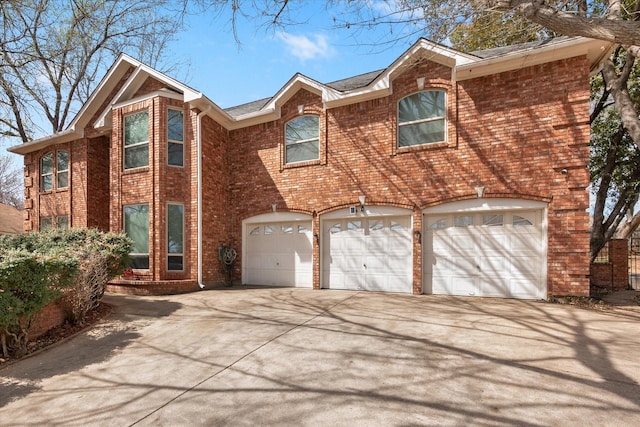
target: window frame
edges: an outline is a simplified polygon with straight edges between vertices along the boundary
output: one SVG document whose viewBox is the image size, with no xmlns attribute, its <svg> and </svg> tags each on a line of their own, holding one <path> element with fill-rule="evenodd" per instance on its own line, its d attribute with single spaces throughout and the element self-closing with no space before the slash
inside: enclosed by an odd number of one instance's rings
<svg viewBox="0 0 640 427">
<path fill-rule="evenodd" d="M 184 167 L 184 121 L 185 117 L 184 110 L 177 108 L 173 107 L 169 107 L 167 110 L 167 125 L 166 129 L 167 145 L 167 165 L 174 167 Z M 182 127 L 181 130 L 182 136 L 182 140 L 171 139 L 169 130 L 170 116 L 171 111 L 180 113 L 182 119 L 181 123 Z M 181 155 L 180 164 L 172 164 L 170 161 L 170 147 L 173 145 L 177 145 L 181 146 Z"/>
<path fill-rule="evenodd" d="M 56 189 L 67 188 L 69 187 L 69 174 L 70 166 L 69 168 L 70 158 L 70 154 L 68 150 L 56 150 L 56 154 L 55 158 L 56 160 L 55 165 L 56 185 Z M 66 169 L 60 169 L 60 153 L 66 153 Z M 62 174 L 66 174 L 67 184 L 63 186 L 60 185 L 60 177 Z"/>
<path fill-rule="evenodd" d="M 122 154 L 123 170 L 128 171 L 142 168 L 149 167 L 150 163 L 149 159 L 150 155 L 150 137 L 149 128 L 150 116 L 149 109 L 147 108 L 128 113 L 123 116 L 122 129 L 122 147 L 123 151 Z M 126 140 L 126 136 L 127 132 L 126 127 L 127 119 L 141 114 L 146 114 L 147 118 L 147 137 L 145 141 L 127 145 Z M 147 145 L 147 159 L 146 164 L 137 166 L 127 166 L 127 158 L 126 153 L 128 149 L 135 148 L 139 148 Z"/>
<path fill-rule="evenodd" d="M 445 88 L 432 87 L 409 94 L 399 99 L 396 106 L 397 108 L 396 120 L 397 118 L 396 141 L 396 149 L 401 150 L 410 149 L 414 147 L 421 147 L 430 146 L 436 144 L 448 144 L 448 129 L 449 125 L 448 120 L 448 107 L 447 109 L 449 93 Z M 400 105 L 403 101 L 420 94 L 429 92 L 442 93 L 443 97 L 442 106 L 443 115 L 439 116 L 422 117 L 418 119 L 402 122 L 400 116 Z M 437 122 L 438 121 L 443 121 L 442 138 L 441 140 L 426 142 L 416 142 L 406 145 L 400 145 L 401 141 L 400 133 L 403 127 L 415 126 L 427 123 Z"/>
<path fill-rule="evenodd" d="M 320 145 L 321 141 L 320 116 L 319 114 L 308 113 L 310 114 L 303 114 L 296 116 L 284 123 L 284 150 L 283 154 L 284 166 L 294 165 L 320 161 Z M 290 123 L 301 119 L 305 117 L 315 117 L 317 121 L 317 137 L 311 138 L 301 139 L 293 141 L 288 141 L 288 127 Z M 289 147 L 312 142 L 317 140 L 317 152 L 314 158 L 295 161 L 288 161 L 288 147 Z"/>
<path fill-rule="evenodd" d="M 44 231 L 53 229 L 53 225 L 54 223 L 53 218 L 52 216 L 48 216 L 44 217 L 41 216 L 39 219 L 39 231 Z M 48 225 L 45 227 L 43 223 L 48 221 Z"/>
<path fill-rule="evenodd" d="M 166 225 L 166 244 L 167 242 L 166 251 L 166 270 L 169 272 L 185 272 L 185 264 L 184 260 L 185 254 L 185 203 L 171 202 L 167 204 Z M 170 233 L 171 229 L 170 222 L 170 206 L 178 206 L 182 208 L 181 213 L 181 222 L 180 226 L 181 238 L 181 242 L 182 252 L 171 252 L 169 243 L 171 239 Z M 169 259 L 173 257 L 181 257 L 181 269 L 174 269 L 170 268 L 171 264 Z"/>
<path fill-rule="evenodd" d="M 123 232 L 133 240 L 135 246 L 137 242 L 127 232 L 127 208 L 130 208 L 138 206 L 146 206 L 147 210 L 147 243 L 146 241 L 147 248 L 147 253 L 139 252 L 130 252 L 129 256 L 141 257 L 147 256 L 147 268 L 140 268 L 134 267 L 132 262 L 132 266 L 134 270 L 149 271 L 151 268 L 150 245 L 152 240 L 150 236 L 151 227 L 150 224 L 150 206 L 148 202 L 146 203 L 138 203 L 126 204 L 122 206 L 122 216 L 123 214 L 122 224 Z"/>
<path fill-rule="evenodd" d="M 60 215 L 55 217 L 55 227 L 58 228 L 68 229 L 69 227 L 69 215 Z M 64 219 L 64 224 L 60 224 L 62 219 Z"/>
<path fill-rule="evenodd" d="M 40 157 L 40 182 L 39 188 L 40 192 L 54 191 L 54 183 L 53 179 L 54 173 L 54 157 L 55 149 L 54 151 L 50 151 L 46 153 Z M 47 156 L 51 157 L 50 158 L 50 171 L 44 174 L 44 161 Z M 44 182 L 46 176 L 50 178 L 49 188 L 45 188 Z"/>
<path fill-rule="evenodd" d="M 70 169 L 71 158 L 70 151 L 66 149 L 56 149 L 47 152 L 40 157 L 39 164 L 39 192 L 53 192 L 61 190 L 67 190 L 70 185 Z M 60 161 L 59 157 L 60 153 L 66 153 L 66 169 L 60 169 Z M 45 174 L 43 162 L 48 155 L 50 158 L 50 168 Z M 67 183 L 63 186 L 60 185 L 60 178 L 64 173 L 66 176 Z M 45 188 L 44 181 L 46 176 L 50 179 L 49 188 Z"/>
</svg>

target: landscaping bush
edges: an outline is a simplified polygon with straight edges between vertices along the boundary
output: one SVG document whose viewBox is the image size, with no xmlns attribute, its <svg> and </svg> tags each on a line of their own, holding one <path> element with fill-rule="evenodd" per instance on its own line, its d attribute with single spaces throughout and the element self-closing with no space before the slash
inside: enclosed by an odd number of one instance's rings
<svg viewBox="0 0 640 427">
<path fill-rule="evenodd" d="M 77 263 L 74 259 L 64 256 L 35 254 L 24 250 L 10 250 L 0 249 L 0 339 L 3 355 L 8 358 L 10 351 L 20 358 L 26 351 L 28 340 L 28 333 L 33 317 L 38 313 L 49 303 L 60 295 L 63 288 L 70 286 L 73 278 L 77 271 Z"/>
<path fill-rule="evenodd" d="M 83 323 L 87 313 L 97 305 L 104 292 L 109 280 L 122 272 L 129 263 L 128 255 L 133 244 L 125 234 L 106 233 L 92 229 L 74 228 L 72 229 L 60 229 L 16 235 L 0 236 L 0 307 L 2 319 L 0 325 L 6 332 L 3 336 L 12 343 L 7 345 L 15 348 L 16 354 L 26 347 L 26 334 L 21 332 L 25 326 L 27 331 L 32 317 L 42 309 L 47 303 L 60 296 L 67 311 L 67 318 L 74 323 Z"/>
</svg>

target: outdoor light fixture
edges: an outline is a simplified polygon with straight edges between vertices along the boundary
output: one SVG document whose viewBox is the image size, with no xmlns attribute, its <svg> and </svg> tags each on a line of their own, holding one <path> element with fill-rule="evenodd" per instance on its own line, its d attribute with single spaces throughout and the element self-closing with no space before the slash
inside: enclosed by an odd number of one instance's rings
<svg viewBox="0 0 640 427">
<path fill-rule="evenodd" d="M 277 206 L 277 204 L 273 203 L 275 204 L 271 204 L 272 212 L 276 212 Z"/>
<path fill-rule="evenodd" d="M 313 237 L 317 244 L 318 243 L 319 245 L 319 234 L 317 233 L 315 233 L 314 232 Z"/>
<path fill-rule="evenodd" d="M 362 195 L 360 196 L 359 197 L 360 207 L 360 211 L 363 212 L 365 211 L 365 207 L 364 207 L 366 199 L 366 196 Z"/>
<path fill-rule="evenodd" d="M 414 233 L 415 238 L 420 242 L 421 240 L 421 232 L 419 230 L 415 230 Z"/>
<path fill-rule="evenodd" d="M 482 198 L 484 194 L 485 188 L 486 187 L 480 186 L 476 187 L 475 186 L 475 190 L 478 198 Z"/>
<path fill-rule="evenodd" d="M 299 114 L 303 114 L 304 110 L 304 104 L 299 104 L 297 108 L 298 108 L 298 112 Z"/>
<path fill-rule="evenodd" d="M 425 78 L 424 77 L 420 77 L 416 79 L 417 86 L 419 90 L 422 90 L 424 87 Z"/>
</svg>

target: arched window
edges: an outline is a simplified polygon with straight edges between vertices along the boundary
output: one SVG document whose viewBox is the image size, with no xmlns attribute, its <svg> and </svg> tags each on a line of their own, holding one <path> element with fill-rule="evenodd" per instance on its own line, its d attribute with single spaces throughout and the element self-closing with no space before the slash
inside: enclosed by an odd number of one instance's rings
<svg viewBox="0 0 640 427">
<path fill-rule="evenodd" d="M 446 93 L 441 90 L 427 90 L 410 95 L 400 100 L 398 106 L 398 147 L 407 147 L 416 145 L 427 144 L 446 141 Z"/>
<path fill-rule="evenodd" d="M 319 115 L 305 115 L 297 117 L 286 123 L 285 128 L 285 163 L 287 164 L 315 160 L 319 159 Z"/>
</svg>

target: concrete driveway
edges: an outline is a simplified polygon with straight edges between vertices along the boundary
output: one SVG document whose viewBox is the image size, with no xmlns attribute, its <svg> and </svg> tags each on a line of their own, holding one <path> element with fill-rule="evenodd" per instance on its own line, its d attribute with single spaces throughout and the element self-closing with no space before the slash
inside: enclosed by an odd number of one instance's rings
<svg viewBox="0 0 640 427">
<path fill-rule="evenodd" d="M 499 425 L 545 426 L 550 425 L 638 425 L 640 418 L 640 313 L 621 310 L 603 313 L 567 306 L 525 301 L 266 288 L 213 290 L 184 295 L 161 297 L 108 296 L 106 300 L 115 306 L 114 315 L 96 327 L 60 345 L 0 370 L 0 425 L 252 425 L 398 425 Z"/>
</svg>

